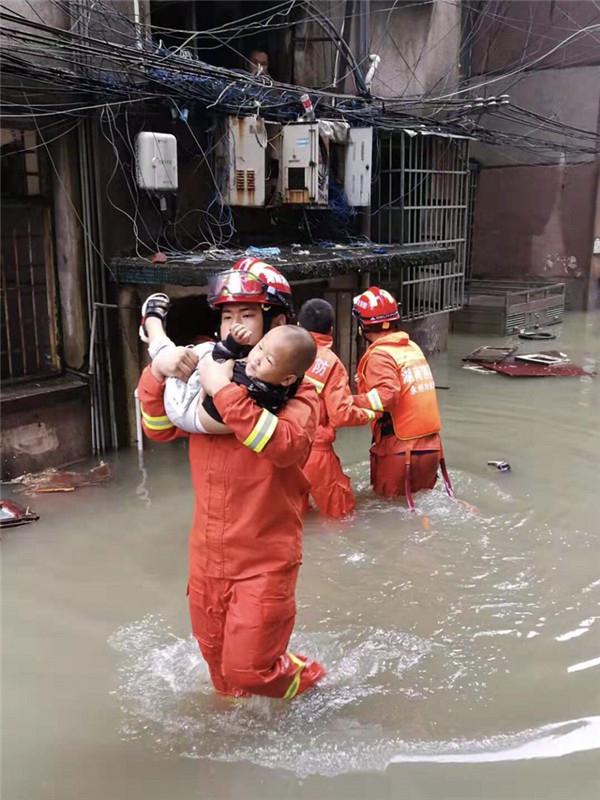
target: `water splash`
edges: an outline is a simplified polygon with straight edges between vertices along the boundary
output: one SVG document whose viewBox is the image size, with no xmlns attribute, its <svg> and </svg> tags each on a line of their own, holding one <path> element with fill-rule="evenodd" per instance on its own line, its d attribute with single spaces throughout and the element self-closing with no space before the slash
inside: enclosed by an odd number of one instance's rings
<svg viewBox="0 0 600 800">
<path fill-rule="evenodd" d="M 256 697 L 241 702 L 218 697 L 213 691 L 207 671 L 194 639 L 175 636 L 159 617 L 148 616 L 140 621 L 117 630 L 108 641 L 123 657 L 116 694 L 125 717 L 120 734 L 127 740 L 146 737 L 158 750 L 186 757 L 231 762 L 247 761 L 263 767 L 287 769 L 302 778 L 312 775 L 333 776 L 354 771 L 384 771 L 391 763 L 408 761 L 457 762 L 497 761 L 557 756 L 599 746 L 600 716 L 560 723 L 507 735 L 445 741 L 422 739 L 422 720 L 414 716 L 409 699 L 400 690 L 403 676 L 409 672 L 418 681 L 413 671 L 437 646 L 409 634 L 372 628 L 338 635 L 301 633 L 293 639 L 294 647 L 311 652 L 328 664 L 329 672 L 322 685 L 292 704 Z M 401 719 L 402 736 L 393 720 Z M 449 685 L 457 677 L 448 674 Z"/>
<path fill-rule="evenodd" d="M 360 769 L 384 768 L 388 758 L 377 754 L 388 739 L 385 723 L 373 723 L 364 707 L 364 701 L 391 704 L 396 708 L 407 703 L 400 692 L 394 700 L 389 679 L 396 679 L 417 665 L 435 647 L 431 643 L 406 633 L 372 628 L 334 634 L 299 634 L 294 636 L 291 646 L 300 651 L 309 652 L 326 663 L 329 671 L 322 685 L 293 703 L 255 697 L 245 701 L 234 701 L 216 696 L 195 640 L 175 636 L 159 617 L 148 616 L 136 623 L 119 629 L 109 638 L 109 643 L 123 658 L 115 693 L 126 717 L 120 732 L 125 739 L 148 737 L 157 748 L 181 755 L 225 761 L 247 761 L 267 767 L 284 767 L 300 775 L 333 774 Z"/>
</svg>

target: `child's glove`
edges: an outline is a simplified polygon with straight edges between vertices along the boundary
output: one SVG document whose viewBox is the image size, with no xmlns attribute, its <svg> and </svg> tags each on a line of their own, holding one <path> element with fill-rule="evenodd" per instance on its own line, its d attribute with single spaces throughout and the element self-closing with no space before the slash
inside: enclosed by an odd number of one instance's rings
<svg viewBox="0 0 600 800">
<path fill-rule="evenodd" d="M 146 319 L 150 317 L 155 317 L 164 322 L 167 316 L 170 306 L 170 298 L 164 293 L 154 293 L 147 297 L 142 306 L 141 313 L 141 321 L 139 329 L 139 336 L 142 341 L 147 343 L 149 340 L 144 324 Z"/>
</svg>

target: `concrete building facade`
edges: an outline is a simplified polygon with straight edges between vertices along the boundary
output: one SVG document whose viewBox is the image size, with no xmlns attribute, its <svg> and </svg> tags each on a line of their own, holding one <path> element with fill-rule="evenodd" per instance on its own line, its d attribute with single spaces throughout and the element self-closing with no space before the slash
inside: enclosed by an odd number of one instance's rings
<svg viewBox="0 0 600 800">
<path fill-rule="evenodd" d="M 183 344 L 193 333 L 183 318 L 193 306 L 201 327 L 212 334 L 215 320 L 207 310 L 203 285 L 185 285 L 169 277 L 133 281 L 129 272 L 116 266 L 129 257 L 149 265 L 152 253 L 141 241 L 158 243 L 164 235 L 165 218 L 155 199 L 135 190 L 133 138 L 140 128 L 177 134 L 180 182 L 175 215 L 186 222 L 175 236 L 181 238 L 181 250 L 192 249 L 214 200 L 210 157 L 215 148 L 214 113 L 194 106 L 178 118 L 167 96 L 163 105 L 97 108 L 69 130 L 59 126 L 56 138 L 40 133 L 35 119 L 3 120 L 3 156 L 19 151 L 11 131 L 28 131 L 29 145 L 39 154 L 46 188 L 42 193 L 3 198 L 3 208 L 10 210 L 12 201 L 31 209 L 45 203 L 52 224 L 45 229 L 45 322 L 54 343 L 48 370 L 14 369 L 2 391 L 4 441 L 2 474 L 7 477 L 49 466 L 61 466 L 135 439 L 132 388 L 146 357 L 136 335 L 140 303 L 151 290 L 168 289 L 182 313 L 173 317 L 174 337 Z M 460 77 L 461 14 L 459 5 L 437 0 L 419 3 L 360 2 L 314 4 L 352 46 L 365 73 L 370 52 L 377 52 L 382 60 L 372 90 L 383 97 L 419 96 L 426 92 L 454 90 Z M 333 84 L 347 92 L 355 92 L 354 78 L 321 26 L 307 20 L 293 28 L 255 34 L 209 55 L 225 67 L 243 68 L 238 55 L 264 38 L 277 79 L 317 88 Z M 427 165 L 423 160 L 413 172 L 424 174 L 395 192 L 400 205 L 385 204 L 390 220 L 386 241 L 392 254 L 378 256 L 380 264 L 372 279 L 393 281 L 403 267 L 393 248 L 413 244 L 436 253 L 445 265 L 453 242 L 448 230 L 452 200 L 439 179 L 426 177 Z M 173 29 L 193 30 L 239 18 L 266 4 L 229 0 L 219 3 L 103 2 L 103 9 L 115 7 L 126 21 L 139 9 L 139 26 L 153 20 Z M 295 292 L 300 300 L 316 292 L 331 299 L 338 312 L 338 348 L 352 373 L 357 351 L 350 313 L 352 294 L 370 278 L 368 262 L 359 269 L 348 268 L 343 275 L 327 267 L 298 277 Z M 85 22 L 88 35 L 102 37 L 102 18 L 86 0 L 73 4 L 73 19 L 50 0 L 33 4 L 19 0 L 1 0 L 2 7 L 66 30 Z M 288 225 L 283 216 L 236 212 L 236 228 L 255 244 L 267 244 Z M 444 349 L 448 328 L 448 314 L 425 311 L 411 329 L 428 350 Z M 12 313 L 19 337 L 33 330 L 31 319 L 15 301 Z M 357 231 L 375 236 L 374 218 L 382 210 L 372 207 L 361 214 Z M 389 149 L 420 150 L 411 137 L 399 133 Z M 405 200 L 424 184 L 434 201 L 428 205 L 425 195 L 407 211 Z M 3 256 L 3 269 L 14 283 L 11 239 Z M 395 230 L 396 220 L 406 229 L 409 214 L 414 235 L 408 239 Z M 460 301 L 461 273 L 449 275 L 456 289 L 453 308 Z M 208 57 L 193 40 L 188 46 L 191 56 Z M 416 272 L 414 297 L 421 302 L 419 283 L 425 273 Z M 217 229 L 226 230 L 225 216 L 219 218 Z M 415 270 L 423 266 L 423 257 L 412 263 Z M 165 43 L 176 48 L 186 39 Z M 162 46 L 159 32 L 151 32 Z"/>
<path fill-rule="evenodd" d="M 472 46 L 472 86 L 488 82 L 472 94 L 510 95 L 510 107 L 527 109 L 541 116 L 532 120 L 527 134 L 543 134 L 557 144 L 553 154 L 540 148 L 474 146 L 471 153 L 480 166 L 475 207 L 472 260 L 472 274 L 488 278 L 524 278 L 531 276 L 567 283 L 567 305 L 574 309 L 598 307 L 599 256 L 593 254 L 594 242 L 598 237 L 597 204 L 600 163 L 597 152 L 573 152 L 573 134 L 569 127 L 555 133 L 548 126 L 549 120 L 599 136 L 600 124 L 600 12 L 596 5 L 585 1 L 539 0 L 484 4 L 481 13 L 488 17 L 480 21 Z M 482 115 L 480 124 L 521 140 L 524 127 L 508 118 Z"/>
</svg>

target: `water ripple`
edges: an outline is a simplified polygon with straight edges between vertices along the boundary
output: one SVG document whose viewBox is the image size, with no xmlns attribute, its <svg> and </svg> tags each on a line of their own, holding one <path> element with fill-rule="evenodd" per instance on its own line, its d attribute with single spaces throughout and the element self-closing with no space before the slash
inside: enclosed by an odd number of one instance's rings
<svg viewBox="0 0 600 800">
<path fill-rule="evenodd" d="M 419 674 L 412 676 L 411 689 L 402 694 L 402 678 L 420 665 L 440 645 L 409 634 L 380 629 L 354 630 L 345 635 L 301 633 L 293 639 L 295 647 L 313 652 L 328 663 L 329 672 L 322 686 L 290 704 L 258 697 L 238 702 L 218 697 L 213 693 L 208 673 L 194 640 L 175 636 L 159 617 L 150 616 L 116 631 L 108 643 L 122 655 L 118 688 L 114 691 L 125 717 L 120 733 L 125 740 L 148 738 L 157 750 L 181 756 L 231 762 L 245 761 L 267 768 L 284 768 L 302 777 L 386 769 L 391 763 L 409 761 L 495 761 L 547 757 L 598 747 L 599 717 L 554 724 L 513 734 L 447 741 L 423 738 L 422 720 L 411 709 Z M 449 689 L 465 677 L 466 668 L 456 669 L 448 652 L 443 653 L 449 664 L 445 681 Z"/>
</svg>

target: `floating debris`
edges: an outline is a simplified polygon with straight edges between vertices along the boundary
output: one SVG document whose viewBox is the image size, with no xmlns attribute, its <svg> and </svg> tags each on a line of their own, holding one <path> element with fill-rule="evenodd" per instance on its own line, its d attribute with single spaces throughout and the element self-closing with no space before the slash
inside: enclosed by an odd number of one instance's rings
<svg viewBox="0 0 600 800">
<path fill-rule="evenodd" d="M 485 369 L 509 376 L 514 377 L 545 377 L 549 376 L 562 377 L 571 377 L 589 375 L 590 373 L 581 367 L 573 364 L 561 362 L 553 364 L 527 363 L 499 363 L 486 365 Z"/>
<path fill-rule="evenodd" d="M 567 354 L 554 350 L 549 350 L 530 354 L 515 355 L 515 360 L 535 363 L 546 364 L 569 363 L 570 360 Z"/>
<path fill-rule="evenodd" d="M 84 472 L 60 471 L 55 468 L 50 468 L 38 473 L 27 473 L 16 478 L 8 483 L 18 486 L 15 491 L 22 493 L 39 493 L 70 492 L 81 487 L 104 484 L 113 478 L 110 466 L 102 460 L 98 465 Z"/>
<path fill-rule="evenodd" d="M 466 362 L 483 364 L 488 363 L 496 363 L 504 360 L 516 353 L 518 348 L 516 346 L 508 347 L 486 346 L 480 346 L 467 355 L 462 360 Z"/>
<path fill-rule="evenodd" d="M 30 523 L 39 519 L 39 515 L 32 511 L 29 506 L 24 507 L 18 503 L 8 500 L 0 500 L 0 527 L 14 527 Z"/>
<path fill-rule="evenodd" d="M 466 363 L 463 365 L 463 369 L 470 371 L 476 372 L 481 374 L 490 375 L 494 373 L 484 366 L 478 364 L 472 363 Z"/>
<path fill-rule="evenodd" d="M 552 340 L 556 338 L 556 334 L 549 331 L 542 330 L 538 329 L 533 329 L 529 330 L 523 329 L 518 333 L 519 339 L 532 340 Z"/>
<path fill-rule="evenodd" d="M 511 466 L 508 462 L 504 461 L 491 460 L 486 463 L 490 466 L 494 466 L 498 470 L 504 472 L 511 471 Z"/>
</svg>

